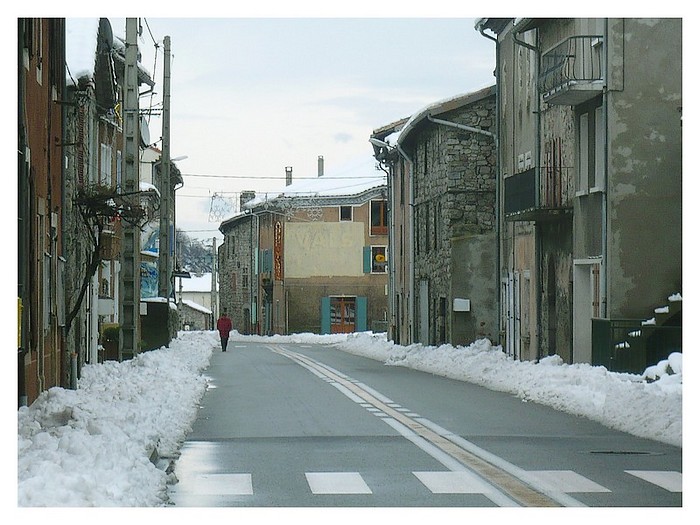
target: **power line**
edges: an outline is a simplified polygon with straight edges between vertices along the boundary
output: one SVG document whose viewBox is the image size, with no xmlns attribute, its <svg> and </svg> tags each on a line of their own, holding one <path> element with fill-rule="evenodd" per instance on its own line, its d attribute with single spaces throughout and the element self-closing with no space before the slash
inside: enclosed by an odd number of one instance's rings
<svg viewBox="0 0 700 525">
<path fill-rule="evenodd" d="M 210 178 L 244 179 L 276 180 L 286 180 L 286 176 L 267 176 L 245 175 L 226 175 L 204 174 L 181 173 L 182 176 Z M 312 177 L 295 177 L 294 180 L 307 180 L 330 179 L 337 180 L 372 179 L 383 178 L 387 176 L 383 174 L 384 175 L 364 176 L 340 176 Z"/>
</svg>

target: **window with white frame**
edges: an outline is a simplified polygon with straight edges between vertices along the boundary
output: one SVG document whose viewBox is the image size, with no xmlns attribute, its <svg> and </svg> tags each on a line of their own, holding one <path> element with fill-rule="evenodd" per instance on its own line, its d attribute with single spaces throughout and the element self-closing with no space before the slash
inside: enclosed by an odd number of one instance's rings
<svg viewBox="0 0 700 525">
<path fill-rule="evenodd" d="M 577 189 L 579 193 L 587 193 L 591 191 L 604 191 L 605 159 L 605 121 L 600 100 L 584 107 L 578 112 L 578 146 L 577 150 L 578 158 L 578 180 Z"/>
<path fill-rule="evenodd" d="M 106 144 L 100 144 L 100 164 L 99 181 L 100 185 L 107 186 L 111 185 L 111 177 L 112 155 L 111 147 Z"/>
<path fill-rule="evenodd" d="M 353 211 L 352 206 L 347 205 L 349 206 L 340 206 L 339 209 L 339 220 L 342 221 L 352 221 L 353 219 Z"/>
</svg>

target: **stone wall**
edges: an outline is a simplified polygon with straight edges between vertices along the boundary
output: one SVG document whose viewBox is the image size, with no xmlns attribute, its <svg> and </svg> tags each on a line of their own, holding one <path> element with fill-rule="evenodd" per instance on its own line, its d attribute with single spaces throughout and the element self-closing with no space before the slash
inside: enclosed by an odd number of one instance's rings
<svg viewBox="0 0 700 525">
<path fill-rule="evenodd" d="M 250 216 L 236 221 L 227 226 L 224 235 L 224 243 L 219 247 L 218 258 L 219 296 L 220 314 L 225 308 L 232 320 L 233 328 L 241 333 L 253 333 L 253 327 L 251 323 L 251 310 L 256 276 L 254 251 L 255 247 L 254 238 L 255 230 L 254 217 Z"/>
<path fill-rule="evenodd" d="M 495 274 L 495 259 L 490 257 L 477 261 L 465 261 L 453 264 L 452 253 L 456 242 L 481 242 L 483 235 L 492 238 L 496 225 L 496 157 L 495 142 L 492 137 L 440 124 L 427 123 L 418 133 L 413 143 L 415 212 L 416 238 L 415 289 L 420 290 L 420 281 L 427 280 L 429 289 L 428 314 L 429 325 L 427 343 L 462 342 L 486 330 L 490 333 L 497 330 L 495 304 L 486 308 L 481 318 L 477 320 L 475 315 L 456 317 L 451 313 L 453 289 L 465 289 L 455 281 L 471 278 L 464 269 L 478 267 L 480 276 Z M 438 116 L 442 120 L 493 132 L 495 124 L 495 96 L 491 96 Z M 484 297 L 480 304 L 485 305 L 491 301 Z M 476 294 L 478 286 L 467 286 Z M 495 255 L 496 245 L 493 237 L 493 250 Z"/>
</svg>

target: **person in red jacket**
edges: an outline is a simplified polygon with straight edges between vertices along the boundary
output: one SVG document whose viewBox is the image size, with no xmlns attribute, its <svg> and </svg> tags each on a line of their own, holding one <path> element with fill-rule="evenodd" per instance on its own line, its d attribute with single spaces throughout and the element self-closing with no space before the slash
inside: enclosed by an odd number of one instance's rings
<svg viewBox="0 0 700 525">
<path fill-rule="evenodd" d="M 232 329 L 232 323 L 230 318 L 228 317 L 226 308 L 225 310 L 224 308 L 223 313 L 217 322 L 217 329 L 219 332 L 221 340 L 222 351 L 225 352 L 227 348 L 228 338 L 229 340 L 229 334 Z"/>
</svg>

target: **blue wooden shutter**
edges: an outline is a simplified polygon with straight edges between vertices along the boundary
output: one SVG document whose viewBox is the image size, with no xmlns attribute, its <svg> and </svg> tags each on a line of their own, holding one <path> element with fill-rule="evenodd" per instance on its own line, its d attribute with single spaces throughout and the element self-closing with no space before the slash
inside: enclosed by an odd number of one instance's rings
<svg viewBox="0 0 700 525">
<path fill-rule="evenodd" d="M 372 261 L 371 246 L 363 246 L 363 273 L 371 273 Z"/>
<path fill-rule="evenodd" d="M 356 297 L 356 310 L 355 327 L 355 331 L 359 332 L 363 332 L 368 330 L 367 325 L 367 297 Z"/>
<path fill-rule="evenodd" d="M 330 297 L 321 297 L 321 334 L 331 334 L 331 315 Z"/>
</svg>

